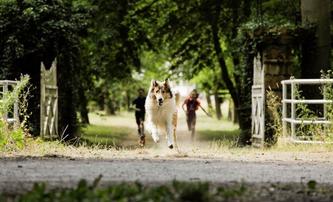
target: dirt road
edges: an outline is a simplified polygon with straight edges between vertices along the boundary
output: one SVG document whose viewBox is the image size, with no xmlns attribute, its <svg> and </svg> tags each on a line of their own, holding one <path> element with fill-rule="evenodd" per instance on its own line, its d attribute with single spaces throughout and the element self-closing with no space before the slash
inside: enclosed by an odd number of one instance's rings
<svg viewBox="0 0 333 202">
<path fill-rule="evenodd" d="M 326 183 L 333 184 L 333 178 L 332 165 L 329 163 L 304 163 L 254 162 L 231 161 L 219 159 L 179 159 L 175 160 L 165 159 L 129 159 L 107 160 L 70 159 L 60 158 L 34 159 L 24 158 L 26 159 L 0 159 L 0 188 L 1 192 L 22 192 L 30 189 L 35 182 L 43 182 L 47 181 L 50 187 L 62 187 L 75 186 L 80 179 L 85 179 L 92 181 L 101 174 L 102 178 L 101 184 L 104 185 L 116 182 L 127 181 L 139 181 L 143 183 L 162 183 L 169 182 L 173 180 L 190 181 L 209 181 L 215 183 L 224 183 L 236 181 L 240 182 L 242 181 L 251 183 L 264 182 L 307 182 L 312 179 L 320 183 Z"/>
<path fill-rule="evenodd" d="M 0 192 L 17 193 L 30 190 L 35 182 L 47 182 L 49 188 L 56 187 L 65 187 L 76 186 L 80 179 L 92 181 L 102 174 L 101 186 L 123 181 L 128 182 L 139 181 L 145 184 L 170 182 L 174 180 L 187 181 L 208 181 L 214 183 L 245 182 L 252 183 L 281 182 L 307 182 L 312 179 L 319 183 L 328 183 L 333 185 L 333 152 L 322 150 L 310 152 L 305 147 L 304 151 L 279 151 L 249 148 L 245 149 L 228 149 L 228 147 L 213 146 L 207 141 L 201 141 L 194 143 L 188 140 L 189 136 L 184 123 L 179 129 L 179 144 L 181 153 L 168 149 L 163 139 L 158 145 L 149 141 L 146 149 L 109 149 L 101 151 L 97 149 L 83 151 L 77 148 L 67 147 L 65 154 L 55 148 L 49 148 L 45 154 L 38 156 L 32 149 L 28 155 L 37 157 L 21 157 L 27 156 L 26 152 L 6 155 L 0 158 Z M 123 120 L 100 120 L 104 124 L 113 124 L 120 126 L 128 123 L 127 118 Z M 128 144 L 138 144 L 134 133 L 134 138 Z M 207 120 L 206 128 L 212 128 L 216 125 L 209 125 L 211 121 Z"/>
</svg>

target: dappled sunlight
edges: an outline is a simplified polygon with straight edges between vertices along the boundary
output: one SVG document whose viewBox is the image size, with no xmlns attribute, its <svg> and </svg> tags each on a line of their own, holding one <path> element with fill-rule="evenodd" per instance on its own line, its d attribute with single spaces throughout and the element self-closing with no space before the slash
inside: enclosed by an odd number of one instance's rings
<svg viewBox="0 0 333 202">
<path fill-rule="evenodd" d="M 91 124 L 98 125 L 108 126 L 125 127 L 136 129 L 136 125 L 134 115 L 134 113 L 127 112 L 123 112 L 119 113 L 116 115 L 106 115 L 105 112 L 96 112 L 94 113 L 90 113 L 89 116 Z"/>
</svg>

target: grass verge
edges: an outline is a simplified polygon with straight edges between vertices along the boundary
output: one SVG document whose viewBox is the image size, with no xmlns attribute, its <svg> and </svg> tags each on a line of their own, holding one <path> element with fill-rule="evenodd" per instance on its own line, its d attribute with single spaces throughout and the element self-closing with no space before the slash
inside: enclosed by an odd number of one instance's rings
<svg viewBox="0 0 333 202">
<path fill-rule="evenodd" d="M 108 126 L 98 125 L 92 124 L 94 125 L 89 125 L 86 127 L 82 129 L 81 143 L 88 145 L 95 145 L 104 147 L 108 148 L 109 147 L 115 147 L 119 146 L 125 141 L 130 139 L 130 134 L 134 131 L 130 128 L 122 127 Z"/>
</svg>

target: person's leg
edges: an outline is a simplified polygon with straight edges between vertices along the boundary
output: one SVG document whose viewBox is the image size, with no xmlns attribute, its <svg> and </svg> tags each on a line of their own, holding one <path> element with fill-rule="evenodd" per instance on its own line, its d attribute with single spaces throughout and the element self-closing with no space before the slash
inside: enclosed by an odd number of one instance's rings
<svg viewBox="0 0 333 202">
<path fill-rule="evenodd" d="M 140 127 L 141 122 L 140 124 L 141 120 L 140 122 L 140 116 L 136 113 L 135 115 L 137 127 L 138 129 L 138 134 L 140 137 L 141 132 Z"/>
<path fill-rule="evenodd" d="M 142 122 L 141 119 L 140 115 L 137 113 L 135 113 L 135 116 L 138 129 L 139 143 L 139 144 L 141 147 L 144 146 L 144 143 L 142 139 L 142 135 L 140 134 L 142 134 L 141 123 Z"/>
<path fill-rule="evenodd" d="M 144 126 L 144 114 L 139 114 L 138 117 L 139 122 L 138 126 L 139 130 L 138 128 L 139 136 L 140 140 L 139 141 L 140 146 L 144 146 L 145 145 L 145 141 Z"/>
<path fill-rule="evenodd" d="M 195 139 L 195 133 L 196 119 L 196 114 L 194 113 L 191 120 L 191 140 L 194 141 Z"/>
<path fill-rule="evenodd" d="M 141 147 L 142 145 L 142 148 L 145 144 L 145 140 L 144 127 L 144 123 L 142 119 L 141 118 L 140 129 L 140 133 L 141 131 L 140 136 L 140 141 L 139 142 Z"/>
<path fill-rule="evenodd" d="M 145 136 L 145 129 L 144 125 L 145 117 L 145 113 L 142 113 L 141 116 L 140 122 L 141 120 L 141 122 L 142 136 Z"/>
<path fill-rule="evenodd" d="M 186 113 L 186 120 L 188 128 L 188 131 L 191 131 L 191 125 L 190 114 L 188 113 Z"/>
</svg>

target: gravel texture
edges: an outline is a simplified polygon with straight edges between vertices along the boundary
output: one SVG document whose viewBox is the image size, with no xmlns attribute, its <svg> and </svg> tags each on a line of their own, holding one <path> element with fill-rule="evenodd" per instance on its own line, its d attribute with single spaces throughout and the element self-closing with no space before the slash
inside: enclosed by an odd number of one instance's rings
<svg viewBox="0 0 333 202">
<path fill-rule="evenodd" d="M 54 158 L 6 158 L 0 160 L 0 190 L 4 193 L 18 193 L 30 190 L 35 182 L 48 182 L 49 188 L 58 187 L 68 187 L 75 186 L 80 179 L 85 179 L 91 182 L 100 175 L 102 175 L 101 185 L 106 185 L 123 181 L 128 182 L 138 181 L 144 184 L 165 183 L 175 180 L 186 181 L 208 181 L 214 183 L 230 183 L 234 182 L 257 183 L 306 183 L 312 179 L 321 184 L 333 184 L 333 169 L 331 163 L 291 162 L 255 162 L 233 161 L 218 159 L 126 159 L 107 160 Z"/>
</svg>

